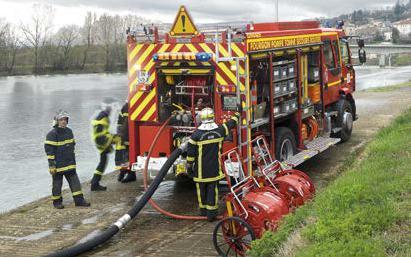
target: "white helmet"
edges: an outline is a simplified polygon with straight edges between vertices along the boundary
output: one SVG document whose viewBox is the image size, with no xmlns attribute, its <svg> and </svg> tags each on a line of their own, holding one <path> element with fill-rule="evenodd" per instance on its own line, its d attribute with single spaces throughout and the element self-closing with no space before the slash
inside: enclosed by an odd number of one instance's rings
<svg viewBox="0 0 411 257">
<path fill-rule="evenodd" d="M 200 116 L 201 124 L 198 128 L 202 130 L 212 130 L 217 128 L 219 126 L 215 123 L 214 118 L 214 113 L 213 109 L 206 107 L 201 111 Z"/>
<path fill-rule="evenodd" d="M 201 123 L 213 123 L 214 121 L 214 113 L 213 109 L 207 107 L 203 109 L 200 114 Z"/>
<path fill-rule="evenodd" d="M 54 117 L 53 122 L 53 127 L 57 125 L 58 124 L 58 120 L 64 118 L 68 119 L 67 120 L 67 124 L 69 119 L 70 118 L 68 112 L 67 112 L 63 110 L 59 110 Z"/>
<path fill-rule="evenodd" d="M 68 112 L 67 112 L 63 110 L 59 110 L 55 116 L 54 118 L 56 121 L 60 119 L 65 118 L 69 119 L 69 115 Z"/>
</svg>

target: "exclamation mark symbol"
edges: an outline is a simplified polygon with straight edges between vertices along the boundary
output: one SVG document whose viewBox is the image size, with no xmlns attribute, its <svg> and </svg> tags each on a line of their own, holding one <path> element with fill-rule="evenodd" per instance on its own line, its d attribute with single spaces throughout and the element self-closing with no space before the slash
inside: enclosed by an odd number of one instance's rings
<svg viewBox="0 0 411 257">
<path fill-rule="evenodd" d="M 185 26 L 185 17 L 186 19 L 185 15 L 182 15 L 181 17 L 183 29 L 182 29 L 184 33 L 186 31 Z"/>
</svg>

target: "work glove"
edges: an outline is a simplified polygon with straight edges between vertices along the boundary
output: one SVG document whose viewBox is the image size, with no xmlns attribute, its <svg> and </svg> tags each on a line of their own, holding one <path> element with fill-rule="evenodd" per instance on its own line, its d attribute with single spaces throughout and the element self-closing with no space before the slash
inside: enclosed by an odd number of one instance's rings
<svg viewBox="0 0 411 257">
<path fill-rule="evenodd" d="M 116 145 L 121 143 L 121 136 L 118 134 L 114 134 L 113 137 L 112 144 L 116 144 Z"/>
<path fill-rule="evenodd" d="M 52 175 L 56 174 L 57 170 L 55 166 L 50 166 L 49 169 L 49 173 Z"/>
</svg>

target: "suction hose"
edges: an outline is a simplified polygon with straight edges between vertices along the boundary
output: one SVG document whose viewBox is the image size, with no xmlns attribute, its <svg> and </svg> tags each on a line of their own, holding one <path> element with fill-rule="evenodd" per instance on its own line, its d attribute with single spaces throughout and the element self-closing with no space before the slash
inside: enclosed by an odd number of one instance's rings
<svg viewBox="0 0 411 257">
<path fill-rule="evenodd" d="M 61 250 L 57 251 L 46 256 L 47 257 L 66 257 L 76 256 L 90 250 L 107 241 L 116 234 L 117 234 L 120 229 L 124 228 L 126 224 L 138 214 L 146 204 L 152 196 L 166 175 L 168 171 L 174 162 L 185 150 L 187 146 L 187 143 L 184 143 L 178 148 L 173 151 L 155 178 L 141 198 L 138 201 L 128 212 L 128 213 L 119 218 L 119 219 L 103 232 L 97 236 L 83 243 L 75 245 L 71 247 Z"/>
</svg>

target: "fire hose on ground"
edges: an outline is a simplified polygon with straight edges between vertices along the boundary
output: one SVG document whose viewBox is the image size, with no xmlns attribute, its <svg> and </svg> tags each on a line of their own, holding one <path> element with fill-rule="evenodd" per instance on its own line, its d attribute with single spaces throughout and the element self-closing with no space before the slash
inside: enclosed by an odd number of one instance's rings
<svg viewBox="0 0 411 257">
<path fill-rule="evenodd" d="M 76 256 L 83 253 L 88 251 L 104 243 L 118 233 L 120 229 L 124 228 L 129 221 L 136 217 L 150 199 L 166 175 L 168 171 L 175 161 L 185 150 L 187 143 L 184 143 L 178 148 L 173 151 L 152 182 L 148 188 L 146 187 L 146 191 L 134 206 L 125 214 L 103 232 L 95 237 L 83 243 L 77 244 L 68 248 L 57 251 L 46 256 L 47 257 L 63 257 Z M 168 121 L 164 123 L 165 125 Z"/>
</svg>

